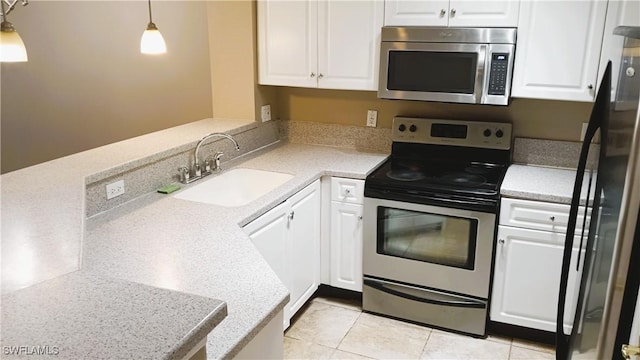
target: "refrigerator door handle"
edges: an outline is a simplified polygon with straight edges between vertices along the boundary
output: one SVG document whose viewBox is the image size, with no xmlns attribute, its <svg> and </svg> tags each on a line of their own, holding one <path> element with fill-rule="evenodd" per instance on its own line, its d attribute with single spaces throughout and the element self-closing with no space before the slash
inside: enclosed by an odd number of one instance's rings
<svg viewBox="0 0 640 360">
<path fill-rule="evenodd" d="M 596 133 L 601 127 L 603 123 L 603 117 L 608 116 L 610 97 L 611 69 L 611 61 L 609 61 L 606 68 L 592 111 L 587 128 L 584 140 L 582 144 L 576 175 L 569 215 L 563 254 L 559 291 L 556 324 L 556 359 L 568 359 L 570 342 L 570 334 L 565 334 L 563 325 L 564 321 L 566 296 L 573 244 L 583 181 L 586 169 L 586 163 L 590 145 Z M 589 199 L 590 194 L 587 194 L 587 200 L 586 205 L 589 205 Z M 594 199 L 594 207 L 598 205 L 597 199 Z M 592 237 L 596 235 L 590 232 L 588 236 Z M 607 88 L 603 85 L 609 84 Z M 574 328 L 579 324 L 574 324 Z"/>
<path fill-rule="evenodd" d="M 590 173 L 588 186 L 587 193 L 587 201 L 585 204 L 585 208 L 584 212 L 580 242 L 578 250 L 578 256 L 576 264 L 576 272 L 580 272 L 580 264 L 584 238 L 586 226 L 588 212 L 589 206 L 589 195 L 591 194 L 593 178 L 593 174 Z"/>
</svg>

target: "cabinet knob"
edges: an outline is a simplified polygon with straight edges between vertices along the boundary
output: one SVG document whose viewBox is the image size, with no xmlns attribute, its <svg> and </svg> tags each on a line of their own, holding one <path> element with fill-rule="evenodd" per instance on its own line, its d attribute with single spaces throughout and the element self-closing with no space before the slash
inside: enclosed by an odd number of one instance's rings
<svg viewBox="0 0 640 360">
<path fill-rule="evenodd" d="M 363 220 L 363 216 L 358 216 L 358 220 L 361 221 Z"/>
<path fill-rule="evenodd" d="M 318 78 L 321 79 L 323 78 L 323 74 L 321 73 L 319 73 Z"/>
<path fill-rule="evenodd" d="M 444 17 L 446 15 L 446 11 L 445 9 L 441 9 L 440 13 L 440 17 Z"/>
<path fill-rule="evenodd" d="M 289 214 L 288 218 L 290 219 L 288 220 L 292 220 L 294 219 L 294 215 L 295 215 L 294 211 L 291 211 Z"/>
<path fill-rule="evenodd" d="M 550 216 L 549 218 L 553 223 L 555 220 L 555 216 Z"/>
<path fill-rule="evenodd" d="M 593 90 L 594 88 L 593 84 L 589 84 L 588 87 L 589 90 Z"/>
<path fill-rule="evenodd" d="M 505 242 L 505 240 L 503 239 L 499 239 L 498 242 L 499 244 L 503 245 Z"/>
<path fill-rule="evenodd" d="M 311 78 L 313 78 L 317 75 L 316 74 L 312 72 L 310 75 Z"/>
<path fill-rule="evenodd" d="M 454 8 L 453 7 L 450 11 L 451 17 L 454 17 L 456 13 L 456 9 Z"/>
</svg>

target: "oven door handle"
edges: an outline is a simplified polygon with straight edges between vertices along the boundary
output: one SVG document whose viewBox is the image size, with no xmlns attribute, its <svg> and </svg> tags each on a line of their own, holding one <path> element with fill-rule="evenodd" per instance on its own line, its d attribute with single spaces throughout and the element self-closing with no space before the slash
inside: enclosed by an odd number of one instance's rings
<svg viewBox="0 0 640 360">
<path fill-rule="evenodd" d="M 368 279 L 363 279 L 364 285 L 365 285 L 386 293 L 410 300 L 426 303 L 445 306 L 449 306 L 471 308 L 485 308 L 486 304 L 482 302 L 473 300 L 461 301 L 442 300 L 422 297 L 410 294 L 393 289 L 380 282 Z"/>
</svg>

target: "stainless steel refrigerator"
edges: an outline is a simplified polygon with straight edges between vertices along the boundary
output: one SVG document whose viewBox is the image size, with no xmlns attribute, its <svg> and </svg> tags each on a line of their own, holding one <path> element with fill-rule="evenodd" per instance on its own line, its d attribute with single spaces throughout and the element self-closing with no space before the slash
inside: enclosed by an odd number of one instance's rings
<svg viewBox="0 0 640 360">
<path fill-rule="evenodd" d="M 611 59 L 619 70 L 613 73 L 610 61 L 596 97 L 582 149 L 576 179 L 565 246 L 560 285 L 556 337 L 556 359 L 624 359 L 620 347 L 630 341 L 636 346 L 640 341 L 637 337 L 630 339 L 635 314 L 640 314 L 636 309 L 640 279 L 640 113 L 638 109 L 640 98 L 640 27 L 617 27 L 614 33 L 625 37 L 619 58 Z M 565 304 L 569 271 L 577 271 L 582 268 L 581 281 L 576 298 L 576 304 Z M 600 145 L 597 168 L 589 170 L 586 160 L 590 145 L 599 133 Z M 571 334 L 565 334 L 562 324 L 566 309 L 571 309 L 576 308 Z M 571 262 L 571 251 L 578 248 L 582 251 L 578 263 L 583 261 L 583 268 Z M 578 212 L 590 213 L 590 224 L 576 223 Z M 584 173 L 593 175 L 586 177 L 588 194 L 581 194 Z M 583 237 L 579 244 L 574 243 L 574 233 Z"/>
</svg>

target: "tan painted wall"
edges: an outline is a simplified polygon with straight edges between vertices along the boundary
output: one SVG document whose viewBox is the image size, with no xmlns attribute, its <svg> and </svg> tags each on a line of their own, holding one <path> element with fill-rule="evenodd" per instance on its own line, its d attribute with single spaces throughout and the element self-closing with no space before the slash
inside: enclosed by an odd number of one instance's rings
<svg viewBox="0 0 640 360">
<path fill-rule="evenodd" d="M 507 121 L 513 123 L 514 136 L 558 140 L 579 141 L 580 137 L 582 122 L 587 122 L 592 107 L 591 103 L 521 99 L 514 99 L 509 106 L 485 106 L 409 101 L 385 100 L 378 99 L 375 92 L 361 91 L 345 91 L 281 87 L 278 91 L 279 100 L 277 116 L 281 119 L 365 126 L 367 109 L 378 110 L 378 127 L 390 128 L 393 116 L 406 116 L 487 121 Z"/>
<path fill-rule="evenodd" d="M 1 64 L 2 99 L 1 116 L 2 173 L 120 140 L 212 116 L 211 79 L 208 40 L 206 3 L 190 1 L 152 1 L 154 20 L 167 42 L 168 54 L 158 56 L 141 55 L 139 51 L 139 41 L 148 21 L 147 1 L 32 1 L 28 7 L 18 7 L 8 17 L 21 35 L 27 47 L 29 59 L 27 63 Z"/>
<path fill-rule="evenodd" d="M 237 0 L 235 1 L 210 1 L 207 5 L 208 12 L 212 83 L 213 109 L 214 117 L 223 118 L 260 120 L 261 106 L 265 104 L 271 104 L 272 111 L 276 111 L 276 88 L 257 85 L 258 71 L 257 60 L 256 1 Z"/>
</svg>

